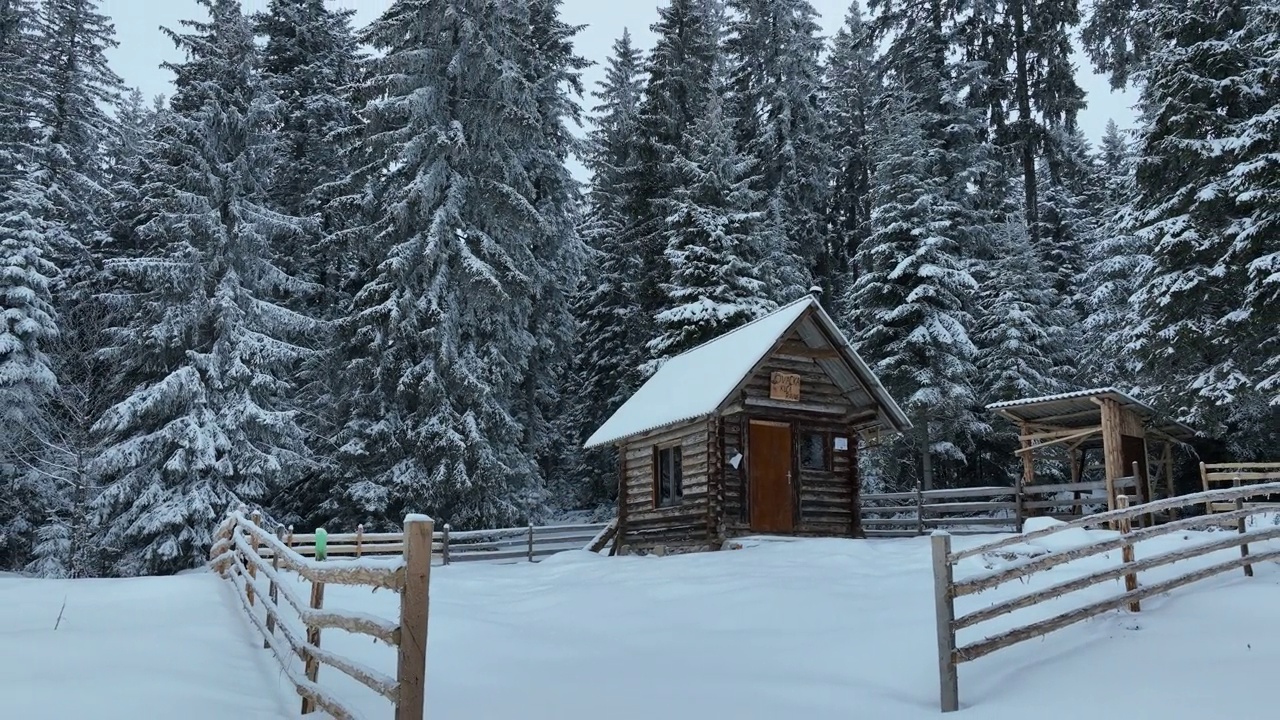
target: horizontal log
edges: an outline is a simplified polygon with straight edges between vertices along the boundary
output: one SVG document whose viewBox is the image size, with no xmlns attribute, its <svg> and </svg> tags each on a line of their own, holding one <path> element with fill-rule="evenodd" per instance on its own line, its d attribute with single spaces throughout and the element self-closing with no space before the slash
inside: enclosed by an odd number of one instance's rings
<svg viewBox="0 0 1280 720">
<path fill-rule="evenodd" d="M 1025 495 L 1045 495 L 1066 492 L 1083 492 L 1101 490 L 1106 490 L 1107 486 L 1106 481 L 1088 481 L 1086 482 L 1024 485 L 1022 490 Z M 1123 477 L 1115 480 L 1112 486 L 1122 489 L 1134 488 L 1136 484 L 1131 477 Z"/>
<path fill-rule="evenodd" d="M 1250 480 L 1280 480 L 1280 470 L 1265 472 L 1232 472 L 1208 473 L 1205 477 L 1209 482 L 1219 481 Z"/>
<path fill-rule="evenodd" d="M 870 493 L 865 493 L 860 496 L 865 501 L 870 502 L 881 501 L 904 500 L 915 500 L 918 494 L 913 491 L 906 492 Z"/>
<path fill-rule="evenodd" d="M 291 606 L 305 625 L 312 628 L 334 628 L 353 633 L 366 634 L 392 646 L 399 645 L 399 625 L 371 615 L 341 611 L 313 609 L 294 593 L 291 583 L 278 572 L 273 565 L 253 555 L 251 546 L 241 534 L 234 535 L 234 544 L 244 560 L 252 564 L 270 581 L 275 583 L 278 597 L 283 597 L 287 604 Z"/>
<path fill-rule="evenodd" d="M 922 507 L 923 514 L 952 514 L 1003 510 L 1016 511 L 1017 503 L 1013 501 L 985 501 L 977 502 L 926 503 Z"/>
<path fill-rule="evenodd" d="M 1280 549 L 1232 559 L 1170 580 L 1148 586 L 1079 608 L 1061 615 L 1038 622 L 956 649 L 956 662 L 967 662 L 1012 645 L 1041 636 L 1095 616 L 1175 589 L 1247 565 L 1280 559 Z"/>
<path fill-rule="evenodd" d="M 277 607 L 268 602 L 262 605 L 267 614 L 276 617 L 275 624 L 277 630 L 284 638 L 295 654 L 304 660 L 309 656 L 324 664 L 340 671 L 374 691 L 394 702 L 398 694 L 398 687 L 395 680 L 373 669 L 324 649 L 296 636 L 286 623 L 282 622 Z M 234 562 L 234 566 L 239 575 L 237 585 L 239 595 L 244 596 L 248 574 L 238 555 Z M 257 615 L 247 603 L 243 604 L 250 617 L 257 621 Z"/>
<path fill-rule="evenodd" d="M 286 545 L 273 534 L 265 531 L 237 512 L 237 530 L 256 537 L 260 545 L 271 548 L 279 560 L 280 564 L 313 582 L 349 585 L 368 585 L 373 587 L 397 590 L 403 587 L 404 566 L 402 557 L 392 561 L 387 559 L 367 560 L 327 564 L 305 557 Z"/>
<path fill-rule="evenodd" d="M 945 527 L 951 525 L 966 525 L 1014 527 L 1016 523 L 1015 518 L 987 517 L 948 517 L 944 518 L 924 518 L 923 523 L 926 527 L 934 528 Z"/>
<path fill-rule="evenodd" d="M 1024 501 L 1023 508 L 1027 510 L 1050 509 L 1064 507 L 1072 507 L 1077 508 L 1090 505 L 1106 505 L 1108 500 L 1104 497 L 1083 497 L 1081 498 L 1069 498 L 1054 500 L 1032 500 Z"/>
<path fill-rule="evenodd" d="M 914 515 L 900 518 L 869 518 L 863 517 L 860 523 L 865 527 L 884 527 L 891 526 L 916 527 L 918 524 Z"/>
<path fill-rule="evenodd" d="M 1280 463 L 1274 462 L 1239 462 L 1237 463 L 1204 463 L 1204 468 L 1209 471 L 1224 469 L 1250 468 L 1265 469 L 1273 469 L 1280 470 Z"/>
<path fill-rule="evenodd" d="M 969 497 L 980 498 L 998 497 L 1007 495 L 1011 496 L 1016 493 L 1016 489 L 1012 487 L 973 487 L 969 488 L 939 489 L 922 491 L 921 496 L 926 499 L 940 499 L 963 498 Z"/>
<path fill-rule="evenodd" d="M 266 644 L 276 659 L 281 670 L 294 686 L 297 693 L 301 696 L 309 699 L 336 720 L 355 720 L 356 717 L 352 711 L 317 685 L 298 673 L 292 660 L 280 646 L 280 642 L 274 633 L 269 631 L 262 620 L 252 609 L 247 600 L 245 582 L 237 573 L 233 572 L 228 575 L 236 587 L 236 593 L 249 619 L 263 637 Z M 290 647 L 288 655 L 296 655 L 294 648 Z"/>
<path fill-rule="evenodd" d="M 1038 592 L 1029 594 L 967 614 L 955 620 L 953 627 L 957 631 L 994 618 L 1107 581 L 1117 579 L 1126 575 L 1144 572 L 1172 563 L 1236 547 L 1249 542 L 1260 542 L 1280 537 L 1280 527 L 1274 526 L 1263 530 L 1231 535 L 1214 541 L 1155 555 L 1133 563 L 1122 564 L 1048 587 Z"/>
<path fill-rule="evenodd" d="M 1208 524 L 1212 518 L 1205 516 L 1195 516 L 1152 527 L 1142 528 L 1125 535 L 1120 535 L 1067 551 L 1051 552 L 1000 569 L 970 577 L 953 585 L 956 598 L 972 594 L 1072 561 L 1118 549 L 1128 544 L 1135 543 L 1174 532 Z M 1213 520 L 1231 517 L 1243 518 L 1257 512 L 1246 509 L 1240 511 L 1214 516 Z M 1035 538 L 1036 532 L 1012 538 L 1014 545 Z M 1066 527 L 1075 523 L 1065 523 L 1058 528 Z M 1102 514 L 1089 517 L 1096 519 Z"/>
<path fill-rule="evenodd" d="M 1127 518 L 1131 519 L 1150 513 L 1196 506 L 1211 501 L 1240 499 L 1280 492 L 1280 483 L 1267 484 L 1208 491 L 1131 506 L 1126 509 L 1116 509 L 1084 517 L 1064 524 L 985 544 L 953 553 L 948 557 L 952 563 L 965 558 L 975 556 L 1011 545 L 1049 536 L 1067 529 L 1086 527 Z"/>
</svg>

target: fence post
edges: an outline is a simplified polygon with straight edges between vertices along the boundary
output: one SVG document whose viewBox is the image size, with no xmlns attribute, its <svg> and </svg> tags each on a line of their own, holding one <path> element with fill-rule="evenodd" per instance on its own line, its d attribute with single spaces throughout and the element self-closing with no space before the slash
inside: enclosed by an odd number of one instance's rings
<svg viewBox="0 0 1280 720">
<path fill-rule="evenodd" d="M 269 591 L 269 598 L 272 606 L 273 612 L 268 613 L 267 622 L 268 633 L 274 635 L 276 620 L 276 615 L 274 611 L 278 606 L 278 589 L 274 577 L 270 580 Z M 272 557 L 272 568 L 278 572 L 279 568 L 279 552 L 273 550 Z M 284 541 L 285 534 L 285 529 L 283 525 L 277 525 L 275 534 L 278 540 Z M 270 641 L 264 638 L 264 648 L 270 648 Z"/>
<path fill-rule="evenodd" d="M 429 607 L 429 580 L 434 530 L 434 520 L 424 515 L 409 515 L 404 521 L 404 556 L 405 570 L 404 585 L 401 592 L 400 634 L 397 665 L 398 693 L 396 703 L 395 720 L 421 720 L 424 716 L 426 655 Z"/>
<path fill-rule="evenodd" d="M 935 596 L 941 711 L 946 712 L 959 710 L 957 660 L 954 624 L 953 569 L 948 557 L 951 552 L 951 535 L 945 531 L 935 530 L 931 538 Z"/>
<path fill-rule="evenodd" d="M 1133 543 L 1126 543 L 1122 548 L 1122 561 L 1127 566 L 1131 566 L 1135 561 L 1135 551 Z M 1132 592 L 1138 589 L 1137 574 L 1132 572 L 1125 574 L 1125 584 L 1126 592 Z M 1128 535 L 1131 531 L 1131 520 L 1128 516 L 1118 520 L 1119 532 L 1123 535 Z M 1123 494 L 1116 497 L 1117 510 L 1126 510 L 1130 507 L 1128 494 Z M 1136 613 L 1141 611 L 1140 601 L 1135 600 L 1129 603 L 1129 610 Z"/>
<path fill-rule="evenodd" d="M 528 527 L 527 539 L 528 551 L 528 562 L 534 562 L 534 527 L 531 522 Z"/>
<path fill-rule="evenodd" d="M 450 526 L 447 522 L 443 527 L 442 532 L 442 565 L 448 565 L 450 561 L 449 554 L 449 540 Z"/>
<path fill-rule="evenodd" d="M 1016 532 L 1019 534 L 1023 533 L 1025 521 L 1025 510 L 1024 505 L 1025 495 L 1023 490 L 1024 486 L 1022 476 L 1019 474 L 1015 481 L 1015 510 Z"/>
<path fill-rule="evenodd" d="M 256 570 L 259 544 L 259 540 L 256 534 L 250 533 L 250 546 L 255 559 L 246 559 L 246 564 L 249 576 L 246 583 L 246 591 L 248 602 L 251 607 L 255 604 L 255 592 L 254 585 L 256 578 Z M 250 518 L 254 526 L 261 528 L 262 520 L 261 512 L 256 510 L 251 514 Z"/>
<path fill-rule="evenodd" d="M 363 525 L 362 523 L 357 525 L 355 543 L 355 555 L 357 559 L 361 557 L 362 553 Z"/>
<path fill-rule="evenodd" d="M 1242 517 L 1237 520 L 1237 529 L 1239 533 L 1243 535 L 1247 532 L 1247 518 Z M 1242 558 L 1247 558 L 1249 555 L 1249 547 L 1247 543 L 1241 543 L 1240 550 Z M 1244 564 L 1244 573 L 1246 577 L 1254 577 L 1253 569 L 1251 564 Z M 1242 495 L 1235 500 L 1235 506 L 1237 510 L 1244 510 L 1244 499 Z M 1238 471 L 1236 475 L 1233 479 L 1233 488 L 1238 488 L 1242 487 L 1242 481 Z"/>
<path fill-rule="evenodd" d="M 314 684 L 317 680 L 320 663 L 310 652 L 304 650 L 305 654 L 304 668 L 307 680 Z M 319 610 L 323 608 L 324 594 L 324 582 L 313 582 L 310 601 L 310 608 Z M 308 644 L 317 647 L 321 645 L 321 633 L 320 628 L 307 625 L 306 635 Z M 315 701 L 308 697 L 302 697 L 302 714 L 307 714 L 316 711 Z"/>
<path fill-rule="evenodd" d="M 916 493 L 917 525 L 917 535 L 924 535 L 924 499 L 921 482 L 917 482 L 915 489 Z"/>
</svg>

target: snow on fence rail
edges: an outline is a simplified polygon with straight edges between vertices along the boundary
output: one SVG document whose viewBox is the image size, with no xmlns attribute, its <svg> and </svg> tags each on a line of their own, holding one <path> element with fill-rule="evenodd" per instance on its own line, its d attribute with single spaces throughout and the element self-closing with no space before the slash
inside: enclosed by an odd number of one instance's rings
<svg viewBox="0 0 1280 720">
<path fill-rule="evenodd" d="M 1243 566 L 1246 576 L 1252 576 L 1252 564 L 1280 559 L 1280 549 L 1251 554 L 1249 544 L 1280 538 L 1280 524 L 1249 531 L 1246 518 L 1276 509 L 1266 505 L 1245 503 L 1245 499 L 1280 493 L 1280 482 L 1202 492 L 1129 507 L 1129 496 L 1119 496 L 1117 509 L 959 551 L 952 551 L 950 534 L 936 530 L 932 538 L 941 704 L 944 713 L 959 709 L 957 665 L 1125 606 L 1137 613 L 1142 600 Z M 1075 560 L 1118 549 L 1122 550 L 1122 564 L 1087 574 L 956 618 L 955 598 L 968 596 Z M 1083 546 L 1044 554 L 957 581 L 953 578 L 954 564 L 966 558 L 984 555 L 1015 545 L 1103 522 L 1118 524 L 1119 535 Z M 956 632 L 1069 593 L 1123 577 L 1127 592 L 962 646 L 956 646 Z M 1223 521 L 1236 521 L 1237 533 L 1209 542 L 1136 560 L 1134 546 L 1137 542 L 1194 528 L 1219 526 Z M 1139 585 L 1137 573 L 1238 546 L 1242 556 L 1150 585 Z M 1233 502 L 1235 509 L 1211 515 L 1197 515 L 1134 531 L 1130 523 L 1140 516 L 1218 502 Z"/>
<path fill-rule="evenodd" d="M 953 530 L 954 534 L 982 534 L 996 532 L 1020 532 L 1026 517 L 1044 514 L 1060 518 L 1082 515 L 1089 506 L 1107 504 L 1107 498 L 1092 496 L 1092 492 L 1108 490 L 1104 481 L 1008 487 L 982 487 L 932 490 L 863 494 L 861 498 L 861 524 L 867 536 L 894 537 L 917 535 L 939 528 L 966 528 Z M 1136 490 L 1138 481 L 1133 477 L 1115 479 L 1114 488 L 1132 495 Z M 1054 497 L 1071 492 L 1072 497 Z"/>
<path fill-rule="evenodd" d="M 563 551 L 587 549 L 598 551 L 604 548 L 616 533 L 616 520 L 608 523 L 535 526 L 454 532 L 447 523 L 441 531 L 433 533 L 432 554 L 442 564 L 475 561 L 535 561 Z M 354 533 L 331 533 L 326 535 L 325 558 L 359 558 L 401 554 L 404 546 L 403 532 L 368 533 L 359 525 Z M 312 557 L 316 555 L 316 533 L 293 533 L 290 528 L 283 537 L 282 542 L 298 555 Z M 272 549 L 264 547 L 264 553 L 269 557 Z"/>
<path fill-rule="evenodd" d="M 229 514 L 217 531 L 211 553 L 211 566 L 234 585 L 243 608 L 301 697 L 303 715 L 321 708 L 336 720 L 355 720 L 355 713 L 317 684 L 321 664 L 341 671 L 394 703 L 396 720 L 422 720 L 424 711 L 425 661 L 433 521 L 422 515 L 407 516 L 399 541 L 399 557 L 363 558 L 352 562 L 326 563 L 301 555 L 283 542 L 283 527 L 275 535 L 263 529 L 259 512 L 247 517 L 243 509 Z M 389 589 L 399 593 L 401 609 L 399 624 L 366 614 L 323 610 L 324 586 L 335 583 Z M 395 678 L 321 648 L 321 630 L 327 628 L 368 635 L 397 649 L 397 670 Z M 312 584 L 309 605 L 293 593 L 291 581 L 281 576 L 280 569 L 292 570 Z M 305 629 L 305 638 L 298 635 L 280 615 L 285 604 L 292 609 Z M 269 580 L 268 593 L 263 597 L 256 579 L 259 572 Z M 291 655 L 303 661 L 303 674 L 298 673 Z"/>
</svg>

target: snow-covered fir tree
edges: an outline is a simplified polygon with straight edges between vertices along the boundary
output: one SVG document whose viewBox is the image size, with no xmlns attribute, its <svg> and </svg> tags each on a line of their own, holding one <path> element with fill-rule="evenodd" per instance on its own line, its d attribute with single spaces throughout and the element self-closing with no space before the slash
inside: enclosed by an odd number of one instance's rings
<svg viewBox="0 0 1280 720">
<path fill-rule="evenodd" d="M 808 0 L 728 0 L 725 6 L 733 12 L 725 47 L 728 74 L 728 113 L 734 118 L 740 150 L 753 160 L 758 187 L 764 191 L 762 211 L 766 212 L 757 241 L 764 246 L 771 293 L 776 302 L 789 302 L 806 292 L 816 278 L 830 290 L 836 261 L 831 257 L 824 214 L 829 190 L 830 160 L 824 116 L 821 109 L 823 41 L 818 34 L 817 13 Z"/>
<path fill-rule="evenodd" d="M 535 343 L 525 360 L 524 376 L 512 412 L 523 431 L 522 450 L 536 462 L 544 494 L 549 500 L 577 482 L 572 455 L 577 449 L 569 440 L 568 393 L 578 392 L 568 376 L 576 332 L 570 297 L 581 279 L 586 248 L 578 232 L 581 192 L 566 163 L 571 153 L 582 145 L 571 133 L 582 124 L 580 99 L 583 94 L 581 72 L 589 63 L 574 52 L 573 39 L 582 27 L 569 25 L 560 18 L 561 0 L 529 0 L 527 28 L 521 60 L 534 102 L 538 125 L 529 138 L 525 166 L 531 188 L 529 201 L 538 214 L 537 235 L 529 239 L 532 263 L 522 268 L 531 283 L 531 308 L 526 331 Z M 547 484 L 555 488 L 555 493 L 546 493 Z"/>
<path fill-rule="evenodd" d="M 38 443 L 33 439 L 49 425 L 48 400 L 58 387 L 48 349 L 59 333 L 51 289 L 58 269 L 46 258 L 48 226 L 44 219 L 51 211 L 42 188 L 35 181 L 11 177 L 4 182 L 0 199 L 0 562 L 5 566 L 22 565 L 31 543 L 31 533 L 43 517 L 50 495 L 48 485 L 30 471 L 33 456 L 38 455 Z"/>
<path fill-rule="evenodd" d="M 272 247 L 278 266 L 289 274 L 312 283 L 315 291 L 293 297 L 291 307 L 312 317 L 333 320 L 349 315 L 357 266 L 359 238 L 345 232 L 363 222 L 363 205 L 357 190 L 346 184 L 360 128 L 353 91 L 359 76 L 361 55 L 351 22 L 354 11 L 330 9 L 323 0 L 273 0 L 252 20 L 262 48 L 259 66 L 262 79 L 274 99 L 276 152 L 265 204 L 274 211 L 310 220 L 305 232 L 293 235 Z M 345 391 L 333 328 L 327 325 L 318 341 L 320 348 L 297 371 L 299 418 L 317 462 L 297 482 L 277 495 L 271 506 L 282 522 L 311 522 L 311 511 L 333 492 L 335 439 L 347 418 L 339 414 L 338 397 Z"/>
<path fill-rule="evenodd" d="M 582 284 L 573 302 L 578 324 L 578 340 L 573 375 L 578 391 L 570 414 L 573 442 L 579 445 L 617 409 L 639 385 L 640 354 L 649 338 L 640 334 L 650 323 L 642 322 L 635 288 L 643 270 L 641 260 L 623 238 L 635 210 L 638 111 L 643 92 L 643 56 L 633 43 L 627 30 L 613 45 L 604 78 L 592 95 L 598 100 L 587 139 L 584 162 L 591 174 L 581 232 L 589 251 Z M 609 501 L 616 492 L 615 462 L 610 451 L 597 450 L 583 454 L 576 471 L 582 483 L 576 494 L 580 502 L 590 504 Z"/>
<path fill-rule="evenodd" d="M 648 344 L 656 364 L 753 320 L 776 307 L 761 276 L 762 263 L 752 242 L 754 228 L 768 219 L 759 209 L 765 191 L 753 188 L 755 164 L 736 148 L 731 121 L 723 112 L 720 99 L 713 97 L 703 119 L 694 126 L 686 149 L 674 160 L 683 180 L 668 204 L 669 235 L 666 256 L 673 272 L 670 281 L 664 284 L 665 306 L 655 319 L 660 334 Z"/>
<path fill-rule="evenodd" d="M 95 502 L 96 518 L 104 528 L 100 542 L 114 551 L 112 571 L 121 574 L 173 572 L 204 560 L 213 527 L 230 505 L 264 501 L 310 462 L 291 404 L 291 375 L 309 350 L 302 344 L 315 323 L 279 305 L 276 299 L 306 288 L 272 264 L 272 244 L 302 229 L 296 220 L 265 208 L 265 189 L 275 159 L 270 96 L 254 71 L 256 56 L 252 26 L 236 0 L 200 0 L 210 19 L 183 22 L 186 32 L 168 31 L 186 60 L 168 66 L 176 75 L 171 107 L 158 118 L 151 177 L 142 194 L 148 220 L 135 230 L 152 255 L 110 261 L 108 270 L 121 286 L 112 302 L 119 310 L 104 357 L 119 373 L 138 379 L 130 394 L 106 411 L 96 426 L 109 443 L 95 465 L 106 486 Z"/>
<path fill-rule="evenodd" d="M 1134 233 L 1132 215 L 1127 204 L 1134 187 L 1134 157 L 1131 142 L 1113 121 L 1109 121 L 1094 161 L 1098 187 L 1094 196 L 1095 232 L 1086 249 L 1086 268 L 1079 281 L 1080 296 L 1074 302 L 1082 309 L 1081 342 L 1089 351 L 1082 354 L 1080 381 L 1082 385 L 1112 385 L 1132 387 L 1142 366 L 1127 347 L 1134 324 L 1130 300 L 1148 257 L 1145 246 Z"/>
<path fill-rule="evenodd" d="M 535 246 L 558 220 L 537 203 L 539 153 L 549 146 L 536 83 L 511 68 L 526 68 L 530 15 L 528 2 L 491 3 L 481 0 L 397 0 L 361 37 L 378 52 L 369 69 L 362 171 L 378 206 L 368 240 L 384 258 L 357 296 L 355 312 L 346 324 L 349 418 L 340 455 L 346 487 L 333 497 L 333 516 L 385 526 L 397 526 L 405 512 L 427 511 L 457 527 L 509 524 L 537 512 L 541 485 L 535 459 L 522 444 L 523 431 L 512 411 L 537 339 L 529 333 L 543 271 Z"/>
<path fill-rule="evenodd" d="M 638 330 L 646 342 L 658 334 L 652 320 L 663 309 L 665 298 L 662 286 L 672 274 L 665 255 L 669 235 L 667 205 L 682 182 L 674 161 L 695 125 L 705 115 L 712 93 L 721 32 L 721 9 L 715 0 L 672 0 L 671 4 L 659 9 L 659 20 L 650 27 L 657 39 L 647 58 L 645 94 L 638 113 L 635 182 L 629 187 L 635 208 L 622 239 L 639 260 L 642 273 L 635 287 L 640 313 L 647 323 Z"/>
<path fill-rule="evenodd" d="M 1226 437 L 1238 455 L 1264 455 L 1275 441 L 1280 423 L 1280 397 L 1267 379 L 1274 370 L 1280 307 L 1276 290 L 1275 202 L 1277 129 L 1275 104 L 1280 98 L 1280 75 L 1275 74 L 1278 45 L 1273 9 L 1235 0 L 1159 5 L 1140 18 L 1154 31 L 1158 44 L 1140 73 L 1144 122 L 1136 178 L 1135 218 L 1139 235 L 1152 254 L 1134 298 L 1139 318 L 1136 345 L 1144 363 L 1144 386 L 1165 405 L 1213 434 Z"/>
<path fill-rule="evenodd" d="M 110 19 L 100 9 L 98 0 L 42 0 L 38 17 L 40 52 L 36 61 L 36 71 L 45 83 L 34 112 L 41 134 L 38 181 L 42 186 L 51 206 L 49 246 L 62 275 L 61 285 L 88 281 L 96 270 L 90 249 L 100 245 L 111 198 L 101 151 L 113 133 L 115 124 L 108 110 L 119 102 L 122 81 L 107 64 L 106 53 L 118 45 Z"/>
<path fill-rule="evenodd" d="M 974 360 L 977 350 L 971 337 L 976 283 L 963 256 L 964 240 L 955 223 L 965 212 L 947 197 L 947 177 L 938 175 L 927 127 L 934 114 L 921 109 L 924 103 L 899 82 L 892 79 L 883 96 L 883 119 L 872 134 L 877 153 L 869 237 L 860 247 L 856 259 L 858 276 L 844 305 L 852 310 L 849 325 L 855 329 L 859 351 L 872 362 L 874 370 L 919 426 L 928 430 L 930 452 L 961 463 L 974 437 L 986 428 L 974 414 L 976 402 Z"/>
<path fill-rule="evenodd" d="M 839 299 L 844 297 L 853 259 L 869 231 L 872 157 L 869 134 L 878 83 L 874 62 L 874 48 L 860 1 L 854 0 L 847 13 L 844 24 L 836 33 L 825 69 L 826 96 L 824 106 L 832 158 L 832 186 L 829 198 L 827 248 L 823 254 L 830 259 L 830 271 L 819 273 L 819 280 L 828 284 L 823 296 Z"/>
</svg>

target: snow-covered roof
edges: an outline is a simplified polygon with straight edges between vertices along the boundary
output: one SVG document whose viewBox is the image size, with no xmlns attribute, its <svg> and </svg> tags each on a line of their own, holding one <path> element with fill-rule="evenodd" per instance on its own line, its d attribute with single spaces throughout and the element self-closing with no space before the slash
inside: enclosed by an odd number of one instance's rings
<svg viewBox="0 0 1280 720">
<path fill-rule="evenodd" d="M 1149 412 L 1154 412 L 1153 409 L 1129 395 L 1113 387 L 1105 387 L 1057 394 L 1031 398 L 1025 398 L 988 404 L 985 408 L 992 410 L 1027 405 L 1031 405 L 1083 398 L 1111 396 L 1127 405 L 1131 405 Z"/>
<path fill-rule="evenodd" d="M 842 356 L 854 369 L 856 374 L 898 431 L 911 428 L 909 421 L 814 297 L 806 296 L 775 311 L 670 359 L 586 441 L 585 449 L 605 445 L 658 429 L 716 413 L 745 377 L 755 369 L 783 335 L 795 325 L 811 307 L 815 310 L 813 316 L 836 341 Z"/>
<path fill-rule="evenodd" d="M 1159 421 L 1159 413 L 1149 405 L 1114 387 L 1103 387 L 1031 398 L 1026 398 L 989 404 L 985 408 L 1000 412 L 1008 417 L 1025 421 L 1043 421 L 1050 420 L 1057 424 L 1086 426 L 1097 424 L 1102 409 L 1091 399 L 1098 398 L 1109 398 L 1144 417 Z M 1195 430 L 1184 424 L 1170 421 L 1165 421 L 1151 429 L 1179 440 L 1185 440 L 1195 436 Z"/>
</svg>

